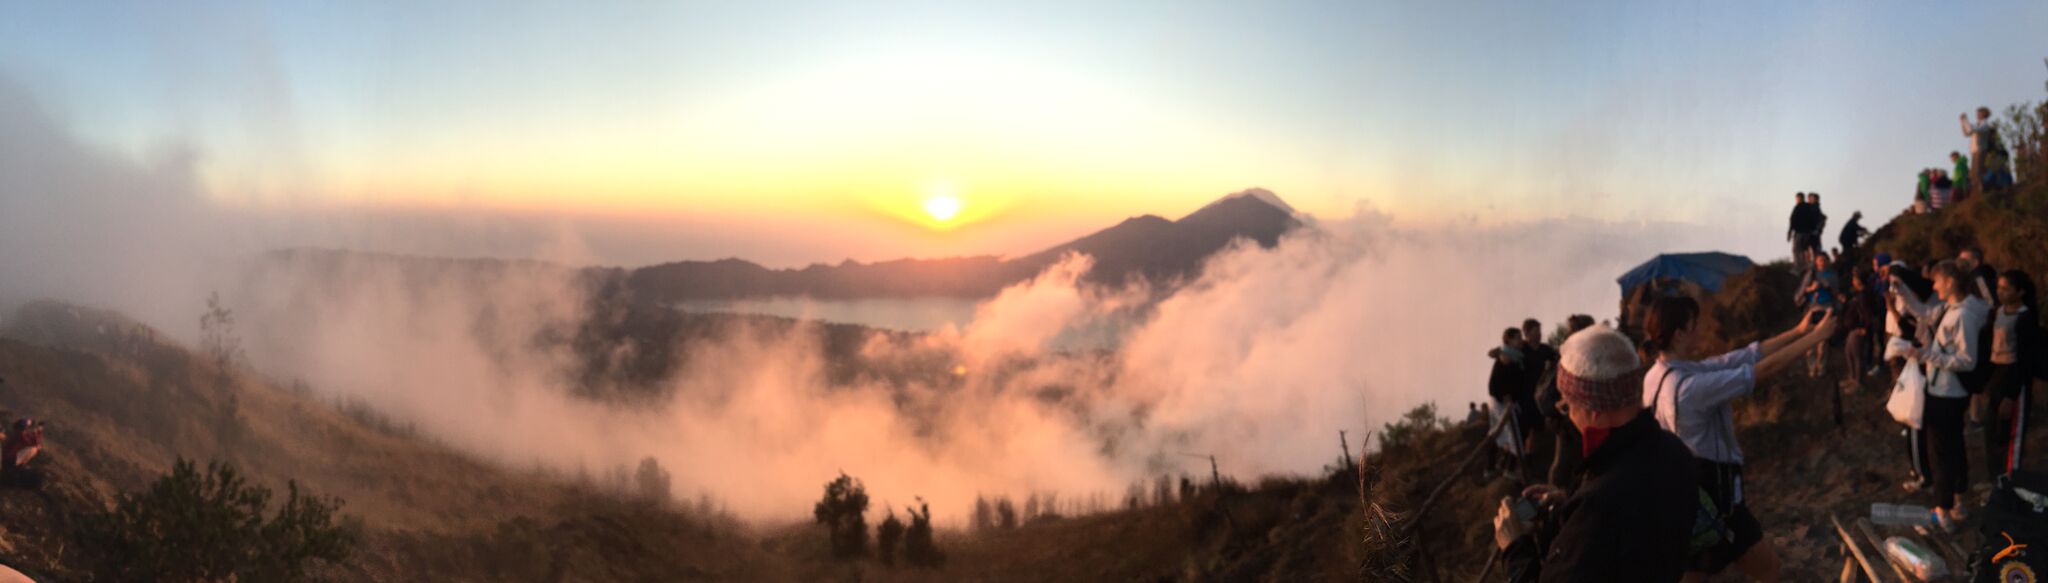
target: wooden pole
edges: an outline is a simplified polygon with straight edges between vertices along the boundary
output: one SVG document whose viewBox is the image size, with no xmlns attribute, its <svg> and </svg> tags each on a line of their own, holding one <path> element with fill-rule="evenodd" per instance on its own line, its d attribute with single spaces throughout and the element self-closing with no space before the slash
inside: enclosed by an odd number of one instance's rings
<svg viewBox="0 0 2048 583">
<path fill-rule="evenodd" d="M 1831 515 L 1830 519 L 1833 526 L 1847 548 L 1851 557 L 1860 567 L 1865 576 L 1873 583 L 1884 583 L 1885 579 L 1881 577 L 1862 547 L 1848 529 L 1843 526 L 1839 519 Z"/>
<path fill-rule="evenodd" d="M 1340 446 L 1342 449 L 1344 462 L 1348 467 L 1352 462 L 1352 460 L 1348 446 L 1347 433 L 1345 430 L 1340 430 Z M 1341 469 L 1349 470 L 1349 467 Z"/>
<path fill-rule="evenodd" d="M 1853 527 L 1858 530 L 1896 575 L 1901 582 L 1909 582 L 1917 580 L 1904 570 L 1902 566 L 1883 554 L 1883 539 L 1877 535 L 1874 526 L 1867 517 L 1861 517 L 1854 520 Z"/>
</svg>

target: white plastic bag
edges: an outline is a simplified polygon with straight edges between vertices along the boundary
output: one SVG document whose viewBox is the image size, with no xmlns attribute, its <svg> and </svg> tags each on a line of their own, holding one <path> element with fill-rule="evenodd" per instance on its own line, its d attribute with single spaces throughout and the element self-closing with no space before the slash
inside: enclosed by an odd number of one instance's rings
<svg viewBox="0 0 2048 583">
<path fill-rule="evenodd" d="M 1520 419 L 1509 419 L 1495 438 L 1495 442 L 1498 447 L 1517 457 L 1522 454 L 1518 430 L 1516 424 Z M 1510 414 L 1511 408 L 1516 406 L 1512 399 L 1506 401 L 1496 400 L 1493 405 L 1490 422 L 1497 424 L 1501 423 L 1501 418 Z"/>
<path fill-rule="evenodd" d="M 1919 361 L 1909 359 L 1891 391 L 1886 408 L 1895 420 L 1913 429 L 1922 429 L 1927 381 Z"/>
</svg>

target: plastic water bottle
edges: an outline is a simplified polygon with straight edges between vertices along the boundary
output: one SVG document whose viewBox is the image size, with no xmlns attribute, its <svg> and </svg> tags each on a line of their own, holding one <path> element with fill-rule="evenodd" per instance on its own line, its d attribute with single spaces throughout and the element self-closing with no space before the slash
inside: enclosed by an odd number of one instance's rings
<svg viewBox="0 0 2048 583">
<path fill-rule="evenodd" d="M 1920 581 L 1934 581 L 1946 578 L 1950 574 L 1946 562 L 1940 555 L 1912 538 L 1894 536 L 1887 539 L 1883 545 L 1885 554 L 1912 574 Z"/>
<path fill-rule="evenodd" d="M 1915 526 L 1937 524 L 1936 516 L 1930 508 L 1921 506 L 1892 504 L 1886 503 L 1872 503 L 1870 520 L 1875 524 L 1880 525 Z"/>
</svg>

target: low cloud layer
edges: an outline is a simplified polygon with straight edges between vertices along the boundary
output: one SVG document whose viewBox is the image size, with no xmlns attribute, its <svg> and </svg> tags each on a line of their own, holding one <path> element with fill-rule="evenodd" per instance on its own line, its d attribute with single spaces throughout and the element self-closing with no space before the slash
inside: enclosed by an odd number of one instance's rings
<svg viewBox="0 0 2048 583">
<path fill-rule="evenodd" d="M 1202 474 L 1207 463 L 1186 454 L 1216 455 L 1223 472 L 1240 477 L 1313 471 L 1334 460 L 1339 429 L 1358 436 L 1429 400 L 1454 411 L 1484 395 L 1485 352 L 1502 329 L 1532 315 L 1552 325 L 1573 311 L 1611 317 L 1617 297 L 1613 277 L 1658 252 L 1708 249 L 1727 242 L 1696 226 L 1564 219 L 1508 225 L 1409 225 L 1368 208 L 1293 234 L 1271 249 L 1239 245 L 1213 258 L 1202 277 L 1162 299 L 1159 289 L 1102 289 L 1077 283 L 1090 259 L 1074 256 L 979 306 L 973 323 L 909 339 L 872 339 L 860 352 L 865 359 L 945 371 L 906 382 L 834 380 L 823 341 L 814 328 L 742 327 L 692 347 L 684 373 L 667 381 L 667 400 L 627 408 L 573 396 L 568 378 L 574 355 L 533 338 L 562 333 L 588 317 L 587 289 L 567 269 L 514 263 L 484 272 L 410 270 L 372 259 L 316 267 L 250 259 L 266 249 L 338 240 L 357 248 L 405 248 L 416 240 L 494 248 L 491 229 L 358 228 L 350 219 L 290 208 L 265 215 L 225 211 L 207 200 L 188 154 L 176 150 L 140 160 L 83 145 L 21 91 L 0 79 L 0 249 L 0 303 L 46 297 L 123 310 L 180 337 L 193 338 L 204 293 L 219 288 L 239 315 L 252 365 L 274 376 L 303 378 L 328 397 L 358 399 L 446 444 L 507 465 L 599 473 L 652 455 L 674 474 L 678 496 L 711 495 L 746 517 L 769 521 L 802 519 L 824 482 L 841 470 L 864 479 L 878 503 L 930 499 L 942 521 L 956 524 L 977 494 L 1059 493 L 1063 498 L 1118 497 L 1129 484 L 1164 474 Z M 583 233 L 564 229 L 491 255 L 577 260 Z M 1113 337 L 1114 352 L 1053 355 L 1047 349 L 1075 330 Z"/>
</svg>

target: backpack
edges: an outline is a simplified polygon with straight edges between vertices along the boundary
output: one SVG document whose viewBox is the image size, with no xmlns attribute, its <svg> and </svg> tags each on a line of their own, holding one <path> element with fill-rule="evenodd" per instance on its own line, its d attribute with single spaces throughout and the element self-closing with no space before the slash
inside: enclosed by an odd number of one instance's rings
<svg viewBox="0 0 2048 583">
<path fill-rule="evenodd" d="M 1957 373 L 1958 379 L 1967 391 L 1973 395 L 1983 393 L 1991 380 L 1993 367 L 1990 361 L 1995 334 L 1997 309 L 1987 310 L 1980 328 L 1974 351 L 1975 365 L 1971 370 Z"/>
<path fill-rule="evenodd" d="M 1985 543 L 1971 556 L 1968 581 L 1988 583 L 2010 581 L 2037 581 L 2041 575 L 2048 574 L 2048 474 L 2016 469 L 1997 481 L 1987 500 L 1980 529 Z"/>
<path fill-rule="evenodd" d="M 1734 539 L 1733 531 L 1725 524 L 1729 512 L 1724 512 L 1715 501 L 1711 493 L 1704 487 L 1697 487 L 1696 492 L 1699 503 L 1696 507 L 1695 520 L 1688 542 L 1688 557 L 1696 558 L 1702 556 L 1723 543 Z M 1667 368 L 1650 400 L 1653 415 L 1663 388 L 1672 372 Z"/>
</svg>

